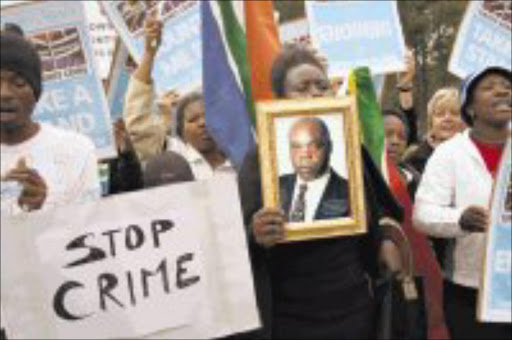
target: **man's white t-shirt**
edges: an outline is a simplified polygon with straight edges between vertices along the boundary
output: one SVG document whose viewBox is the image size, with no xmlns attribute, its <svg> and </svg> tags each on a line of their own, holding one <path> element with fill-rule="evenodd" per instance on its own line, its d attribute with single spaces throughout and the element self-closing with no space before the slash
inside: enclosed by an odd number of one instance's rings
<svg viewBox="0 0 512 340">
<path fill-rule="evenodd" d="M 77 133 L 61 129 L 41 122 L 39 132 L 29 140 L 14 146 L 0 144 L 1 166 L 0 176 L 4 176 L 15 167 L 20 159 L 24 158 L 27 166 L 36 170 L 46 183 L 47 187 L 47 196 L 42 209 L 46 209 L 60 205 L 78 203 L 99 199 L 101 195 L 97 159 L 93 143 L 86 137 Z M 16 214 L 22 210 L 17 203 L 17 199 L 11 199 L 6 195 L 2 195 L 1 213 Z M 1 183 L 4 187 L 10 183 Z"/>
</svg>

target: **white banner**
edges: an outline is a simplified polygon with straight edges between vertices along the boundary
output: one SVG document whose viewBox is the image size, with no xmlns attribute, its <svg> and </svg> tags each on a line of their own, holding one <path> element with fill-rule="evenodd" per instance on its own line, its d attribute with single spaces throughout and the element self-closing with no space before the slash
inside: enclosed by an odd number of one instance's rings
<svg viewBox="0 0 512 340">
<path fill-rule="evenodd" d="M 66 207 L 48 212 L 42 212 L 2 219 L 1 258 L 1 296 L 9 338 L 50 338 L 61 339 L 84 338 L 215 338 L 259 327 L 258 316 L 236 181 L 233 176 L 227 175 L 207 181 L 163 187 L 109 198 L 92 204 Z"/>
</svg>

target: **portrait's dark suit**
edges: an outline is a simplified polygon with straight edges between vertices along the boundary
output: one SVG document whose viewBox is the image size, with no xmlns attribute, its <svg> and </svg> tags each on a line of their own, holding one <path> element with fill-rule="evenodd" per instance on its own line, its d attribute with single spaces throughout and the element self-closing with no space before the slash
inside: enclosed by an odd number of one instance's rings
<svg viewBox="0 0 512 340">
<path fill-rule="evenodd" d="M 314 215 L 314 220 L 322 220 L 339 218 L 348 216 L 350 212 L 349 203 L 349 199 L 348 182 L 342 178 L 331 168 L 330 171 L 330 178 L 319 204 Z M 280 194 L 282 207 L 287 217 L 293 205 L 293 191 L 295 187 L 297 176 L 296 174 L 288 174 L 280 177 Z"/>
</svg>

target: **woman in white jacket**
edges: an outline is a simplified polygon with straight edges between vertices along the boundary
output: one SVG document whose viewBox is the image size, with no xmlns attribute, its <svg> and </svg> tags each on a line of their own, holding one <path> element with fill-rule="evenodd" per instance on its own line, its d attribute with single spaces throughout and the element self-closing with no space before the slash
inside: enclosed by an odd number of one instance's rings
<svg viewBox="0 0 512 340">
<path fill-rule="evenodd" d="M 512 100 L 511 79 L 511 71 L 498 67 L 490 67 L 467 78 L 462 87 L 462 100 L 461 115 L 469 128 L 438 147 L 428 162 L 416 195 L 414 217 L 416 227 L 431 236 L 451 239 L 445 258 L 445 288 L 444 299 L 445 313 L 452 339 L 510 338 L 511 330 L 510 325 L 480 323 L 476 321 L 476 305 L 477 289 L 480 282 L 485 244 L 485 231 L 489 222 L 488 206 L 490 201 L 493 182 L 507 138 L 510 138 L 511 104 Z"/>
</svg>

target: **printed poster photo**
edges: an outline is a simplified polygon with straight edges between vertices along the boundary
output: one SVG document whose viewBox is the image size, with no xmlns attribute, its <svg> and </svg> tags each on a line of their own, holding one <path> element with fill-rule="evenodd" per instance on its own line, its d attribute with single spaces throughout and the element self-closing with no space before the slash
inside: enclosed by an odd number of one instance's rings
<svg viewBox="0 0 512 340">
<path fill-rule="evenodd" d="M 512 3 L 508 0 L 495 0 L 491 1 L 487 0 L 483 1 L 483 5 L 481 9 L 482 14 L 495 19 L 502 23 L 509 28 L 512 28 Z"/>
<path fill-rule="evenodd" d="M 171 16 L 173 16 L 182 11 L 189 8 L 197 2 L 193 0 L 178 0 L 170 1 L 168 0 L 163 2 L 161 16 L 162 19 L 166 19 Z"/>
<path fill-rule="evenodd" d="M 154 0 L 145 1 L 131 0 L 124 0 L 118 2 L 116 7 L 131 34 L 138 35 L 143 33 L 143 26 L 147 16 L 155 15 L 158 10 L 158 1 Z"/>
<path fill-rule="evenodd" d="M 83 75 L 87 73 L 87 62 L 81 35 L 77 27 L 69 27 L 50 31 L 40 32 L 34 35 L 28 37 L 35 45 L 37 50 L 41 57 L 44 81 L 61 80 Z"/>
</svg>

